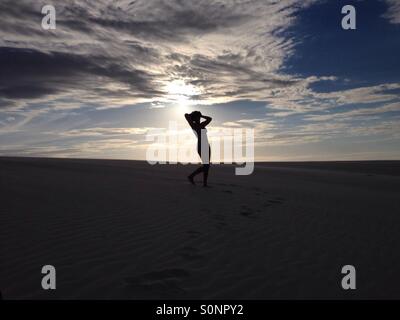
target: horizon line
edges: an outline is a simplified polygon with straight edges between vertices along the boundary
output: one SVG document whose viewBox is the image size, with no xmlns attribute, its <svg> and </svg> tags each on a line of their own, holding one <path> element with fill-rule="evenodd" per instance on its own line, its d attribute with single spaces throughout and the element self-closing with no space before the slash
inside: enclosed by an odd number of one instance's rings
<svg viewBox="0 0 400 320">
<path fill-rule="evenodd" d="M 142 159 L 136 159 L 114 158 L 92 158 L 70 157 L 60 157 L 38 156 L 22 156 L 4 155 L 0 155 L 0 159 L 8 158 L 9 159 L 13 158 L 20 159 L 43 159 L 66 160 L 82 160 L 111 161 L 127 161 L 144 162 L 148 162 L 148 160 Z M 315 163 L 322 162 L 326 163 L 333 162 L 400 162 L 400 159 L 367 159 L 341 160 L 336 160 L 255 160 L 254 163 Z M 235 162 L 229 163 L 221 163 L 215 162 L 214 164 L 211 160 L 211 164 L 216 165 L 241 165 L 247 162 L 239 163 Z M 191 164 L 196 165 L 202 162 L 192 162 L 184 163 L 180 162 L 172 163 L 167 161 L 165 164 L 179 164 L 186 165 Z"/>
</svg>

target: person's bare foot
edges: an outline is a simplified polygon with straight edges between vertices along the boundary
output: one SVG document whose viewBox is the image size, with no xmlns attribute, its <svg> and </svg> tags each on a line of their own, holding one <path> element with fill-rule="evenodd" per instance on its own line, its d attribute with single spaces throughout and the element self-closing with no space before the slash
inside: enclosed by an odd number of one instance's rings
<svg viewBox="0 0 400 320">
<path fill-rule="evenodd" d="M 193 177 L 189 176 L 187 177 L 189 181 L 192 185 L 196 185 L 195 184 Z"/>
</svg>

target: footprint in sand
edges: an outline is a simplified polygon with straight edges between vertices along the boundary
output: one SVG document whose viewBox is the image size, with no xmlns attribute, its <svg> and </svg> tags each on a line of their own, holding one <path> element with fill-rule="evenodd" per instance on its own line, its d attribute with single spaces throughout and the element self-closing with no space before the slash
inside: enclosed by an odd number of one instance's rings
<svg viewBox="0 0 400 320">
<path fill-rule="evenodd" d="M 222 183 L 217 183 L 214 185 L 223 186 L 230 186 L 228 184 Z"/>
<path fill-rule="evenodd" d="M 205 213 L 209 213 L 212 211 L 208 208 L 201 208 L 200 211 Z"/>
<path fill-rule="evenodd" d="M 223 222 L 217 222 L 219 223 L 215 223 L 217 224 L 215 225 L 218 230 L 224 229 L 227 225 L 227 223 Z"/>
<path fill-rule="evenodd" d="M 223 190 L 222 192 L 224 193 L 233 194 L 233 191 L 231 190 Z"/>
<path fill-rule="evenodd" d="M 285 201 L 283 200 L 285 199 L 278 197 L 271 199 L 267 201 L 264 205 L 266 207 L 272 206 L 274 205 L 281 204 Z"/>
<path fill-rule="evenodd" d="M 226 220 L 226 217 L 224 215 L 218 214 L 213 214 L 211 217 L 218 222 L 214 225 L 218 228 L 216 229 L 221 229 L 227 226 L 228 225 L 225 220 Z M 209 209 L 201 209 L 201 212 L 203 212 L 207 214 L 207 215 L 211 214 L 211 210 Z"/>
<path fill-rule="evenodd" d="M 186 233 L 192 238 L 196 238 L 200 236 L 201 236 L 201 232 L 193 230 L 188 230 Z"/>
<path fill-rule="evenodd" d="M 252 209 L 246 206 L 241 206 L 240 214 L 243 216 L 250 218 L 254 218 L 255 211 Z"/>
<path fill-rule="evenodd" d="M 126 285 L 126 289 L 132 294 L 137 295 L 141 297 L 149 297 L 158 296 L 171 297 L 185 293 L 185 289 L 183 289 L 182 284 L 184 279 L 190 276 L 190 275 L 186 270 L 182 269 L 165 269 L 162 270 L 146 273 L 141 274 L 137 276 L 128 278 L 125 279 Z"/>
<path fill-rule="evenodd" d="M 221 214 L 214 214 L 213 217 L 215 220 L 221 221 L 225 221 L 225 216 Z"/>
<path fill-rule="evenodd" d="M 216 225 L 217 229 L 221 229 L 227 226 L 226 219 L 226 217 L 224 215 L 220 214 L 214 214 L 213 217 L 217 222 Z"/>
<path fill-rule="evenodd" d="M 203 257 L 200 253 L 199 255 L 199 250 L 196 248 L 188 246 L 186 246 L 178 250 L 178 255 L 182 258 L 187 261 L 192 261 L 202 259 Z"/>
<path fill-rule="evenodd" d="M 272 199 L 271 198 L 270 202 L 275 203 L 283 203 L 284 201 L 284 199 L 280 197 L 276 197 Z"/>
<path fill-rule="evenodd" d="M 240 214 L 248 218 L 254 218 L 258 217 L 258 214 L 262 213 L 263 210 L 259 208 L 251 208 L 247 206 L 241 206 Z M 269 200 L 263 204 L 264 207 L 268 207 L 276 205 L 281 204 L 284 202 L 284 199 L 280 197 L 276 197 Z M 255 190 L 260 188 L 253 188 Z"/>
<path fill-rule="evenodd" d="M 223 186 L 238 187 L 240 186 L 235 184 L 220 183 L 216 183 L 216 185 Z"/>
</svg>

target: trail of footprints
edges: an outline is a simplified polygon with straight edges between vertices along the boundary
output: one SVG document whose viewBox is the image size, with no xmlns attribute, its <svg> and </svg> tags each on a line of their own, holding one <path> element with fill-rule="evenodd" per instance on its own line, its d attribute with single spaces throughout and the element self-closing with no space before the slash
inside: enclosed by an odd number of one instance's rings
<svg viewBox="0 0 400 320">
<path fill-rule="evenodd" d="M 257 187 L 255 187 L 250 190 L 254 191 L 256 196 L 262 198 L 255 200 L 256 205 L 254 206 L 259 207 L 259 201 L 263 201 L 262 208 L 266 208 L 276 206 L 284 203 L 284 199 L 281 197 L 273 197 L 269 199 L 265 199 L 265 197 L 268 193 Z M 255 209 L 250 205 L 241 205 L 239 212 L 242 216 L 249 218 L 255 218 L 259 214 L 266 211 L 260 208 Z M 240 188 L 240 186 L 232 184 L 225 184 L 221 183 L 217 185 L 225 187 L 235 187 Z M 225 189 L 221 192 L 234 195 L 233 190 L 229 189 Z"/>
<path fill-rule="evenodd" d="M 132 295 L 140 297 L 157 297 L 155 296 L 163 297 L 167 296 L 171 298 L 174 297 L 181 297 L 186 291 L 183 287 L 183 281 L 191 275 L 184 269 L 176 268 L 172 268 L 170 269 L 162 269 L 162 270 L 145 273 L 140 274 L 134 277 L 127 278 L 125 279 L 126 285 L 126 290 Z"/>
<path fill-rule="evenodd" d="M 156 295 L 167 296 L 171 298 L 184 296 L 186 292 L 184 288 L 184 282 L 192 275 L 185 269 L 175 268 L 173 269 L 166 269 L 140 274 L 136 277 L 126 278 L 126 287 L 131 293 L 142 297 L 147 294 L 152 298 Z M 266 200 L 268 193 L 257 187 L 251 189 L 259 199 L 255 199 L 255 206 L 247 205 L 240 205 L 238 211 L 241 216 L 252 219 L 260 217 L 260 214 L 265 213 L 267 208 L 273 207 L 284 203 L 284 199 L 280 197 L 273 197 Z M 175 255 L 187 263 L 196 263 L 205 260 L 199 249 L 194 246 L 186 245 L 186 244 L 174 251 Z M 211 208 L 204 208 L 202 212 L 212 218 L 215 222 L 215 226 L 217 230 L 222 230 L 229 225 L 226 220 L 226 214 L 217 213 L 213 213 Z M 185 232 L 189 243 L 204 235 L 196 230 L 191 229 Z M 240 186 L 232 184 L 226 184 L 220 183 L 219 186 L 225 187 L 241 188 Z M 222 193 L 234 195 L 234 190 L 230 189 L 223 189 Z M 260 201 L 262 201 L 262 209 L 259 208 Z M 259 207 L 256 210 L 254 207 Z"/>
</svg>

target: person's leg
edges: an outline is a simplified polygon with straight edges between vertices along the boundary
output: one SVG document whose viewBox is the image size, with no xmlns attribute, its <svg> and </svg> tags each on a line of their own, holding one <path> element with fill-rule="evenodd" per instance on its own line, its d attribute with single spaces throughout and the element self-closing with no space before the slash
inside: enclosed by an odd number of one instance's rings
<svg viewBox="0 0 400 320">
<path fill-rule="evenodd" d="M 208 159 L 208 163 L 204 164 L 203 167 L 203 185 L 206 186 L 207 186 L 208 176 L 210 166 L 211 152 L 211 148 L 209 147 Z"/>
<path fill-rule="evenodd" d="M 194 171 L 188 176 L 189 181 L 193 184 L 195 184 L 194 181 L 194 177 L 200 173 L 203 172 L 204 168 L 203 170 L 203 166 L 202 166 L 198 168 Z"/>
<path fill-rule="evenodd" d="M 211 152 L 211 148 L 209 146 L 208 159 L 208 163 L 204 164 L 200 167 L 194 171 L 188 176 L 188 180 L 193 184 L 195 184 L 194 181 L 194 177 L 202 172 L 203 172 L 203 185 L 207 187 L 208 173 L 210 165 Z M 198 148 L 198 152 L 201 159 L 202 158 L 201 155 L 201 150 L 202 149 Z"/>
<path fill-rule="evenodd" d="M 206 187 L 207 186 L 208 174 L 210 166 L 209 164 L 205 164 L 204 166 L 203 164 L 203 185 Z"/>
</svg>

